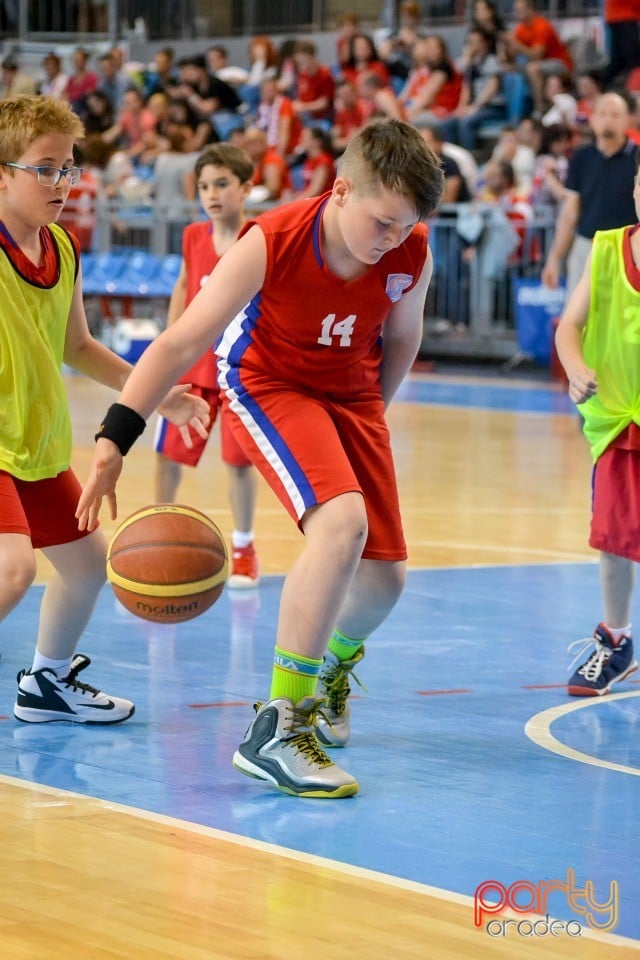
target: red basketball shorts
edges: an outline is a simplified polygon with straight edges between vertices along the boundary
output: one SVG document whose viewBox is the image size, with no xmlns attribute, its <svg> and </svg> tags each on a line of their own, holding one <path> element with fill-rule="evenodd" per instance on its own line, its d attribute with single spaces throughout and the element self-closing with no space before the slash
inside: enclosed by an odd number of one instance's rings
<svg viewBox="0 0 640 960">
<path fill-rule="evenodd" d="M 188 448 L 185 444 L 178 428 L 163 417 L 159 417 L 154 442 L 154 450 L 173 461 L 188 466 L 196 467 L 200 460 L 208 441 L 192 430 L 191 434 L 193 448 Z M 238 467 L 251 466 L 251 461 L 242 450 L 228 424 L 229 415 L 223 411 L 220 420 L 221 442 L 221 454 L 223 462 L 228 465 Z M 217 387 L 201 387 L 194 384 L 189 392 L 206 400 L 210 407 L 211 421 L 209 431 L 213 428 L 220 405 L 220 393 Z"/>
<path fill-rule="evenodd" d="M 72 470 L 68 469 L 53 478 L 34 481 L 20 480 L 0 470 L 0 533 L 19 533 L 30 537 L 33 548 L 44 548 L 69 543 L 87 536 L 89 531 L 79 531 L 75 513 L 81 492 L 81 486 Z"/>
<path fill-rule="evenodd" d="M 298 525 L 308 509 L 348 492 L 361 492 L 364 498 L 368 522 L 368 536 L 362 556 L 369 559 L 396 561 L 406 559 L 407 553 L 403 534 L 389 433 L 384 417 L 383 404 L 379 397 L 357 398 L 348 402 L 335 402 L 321 395 L 304 393 L 262 377 L 252 378 L 243 373 L 242 384 L 223 399 L 224 407 L 231 411 L 230 422 L 238 440 Z"/>
<path fill-rule="evenodd" d="M 597 461 L 594 467 L 592 481 L 592 514 L 590 544 L 595 549 L 640 562 L 640 450 L 611 445 Z"/>
</svg>

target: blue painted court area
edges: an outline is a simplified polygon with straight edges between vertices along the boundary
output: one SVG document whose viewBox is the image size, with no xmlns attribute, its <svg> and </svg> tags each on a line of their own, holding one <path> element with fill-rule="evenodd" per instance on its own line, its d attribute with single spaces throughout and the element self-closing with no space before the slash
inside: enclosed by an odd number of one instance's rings
<svg viewBox="0 0 640 960">
<path fill-rule="evenodd" d="M 569 399 L 566 391 L 560 384 L 532 381 L 531 386 L 509 379 L 484 379 L 480 381 L 459 380 L 445 377 L 441 379 L 430 376 L 408 378 L 401 386 L 396 398 L 401 401 L 436 406 L 468 407 L 506 411 L 517 413 L 548 414 L 569 414 L 575 412 L 575 406 Z"/>
<path fill-rule="evenodd" d="M 360 779 L 361 794 L 343 801 L 298 801 L 235 772 L 230 759 L 251 717 L 251 703 L 267 693 L 281 578 L 266 578 L 257 592 L 234 598 L 228 591 L 204 617 L 178 627 L 155 627 L 126 614 L 106 587 L 82 648 L 93 660 L 89 678 L 108 691 L 135 699 L 137 714 L 128 722 L 111 728 L 20 724 L 11 717 L 16 672 L 30 661 L 41 588 L 34 588 L 25 603 L 5 621 L 0 639 L 0 773 L 130 805 L 468 895 L 489 878 L 507 886 L 517 881 L 565 880 L 571 869 L 579 886 L 591 881 L 598 902 L 606 901 L 612 879 L 619 884 L 619 918 L 614 933 L 640 939 L 640 883 L 636 815 L 640 802 L 640 683 L 620 685 L 632 697 L 598 700 L 549 722 L 553 738 L 588 757 L 579 763 L 535 743 L 524 732 L 532 717 L 575 701 L 564 693 L 569 661 L 565 648 L 573 640 L 590 634 L 598 617 L 598 565 L 586 564 L 411 571 L 405 595 L 384 628 L 371 639 L 359 676 L 367 691 L 356 688 L 352 743 L 334 757 Z M 577 919 L 564 893 L 550 893 L 548 912 L 566 920 Z M 623 770 L 611 770 L 598 762 L 614 761 Z"/>
</svg>

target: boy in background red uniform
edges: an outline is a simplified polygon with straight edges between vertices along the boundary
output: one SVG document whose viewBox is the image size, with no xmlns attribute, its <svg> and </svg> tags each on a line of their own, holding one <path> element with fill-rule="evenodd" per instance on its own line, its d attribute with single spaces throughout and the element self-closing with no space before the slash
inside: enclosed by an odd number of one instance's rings
<svg viewBox="0 0 640 960">
<path fill-rule="evenodd" d="M 247 152 L 237 147 L 225 143 L 206 148 L 197 159 L 195 167 L 196 184 L 201 204 L 208 220 L 187 225 L 182 236 L 183 261 L 169 304 L 167 324 L 173 324 L 200 290 L 220 259 L 236 240 L 245 222 L 244 202 L 252 186 L 253 165 Z M 232 568 L 228 583 L 229 588 L 243 589 L 258 586 L 259 567 L 254 545 L 253 525 L 257 487 L 255 474 L 250 461 L 238 444 L 228 426 L 228 416 L 223 412 L 221 419 L 221 436 L 222 458 L 229 471 L 229 491 L 234 527 L 232 535 Z M 155 441 L 156 460 L 156 501 L 175 502 L 183 465 L 198 466 L 208 439 L 196 436 L 191 447 L 186 446 L 178 430 L 162 416 L 158 422 Z M 191 384 L 191 392 L 204 398 L 209 405 L 213 424 L 219 404 L 220 393 L 217 384 L 217 369 L 213 350 L 209 349 L 187 372 L 180 381 Z"/>
</svg>

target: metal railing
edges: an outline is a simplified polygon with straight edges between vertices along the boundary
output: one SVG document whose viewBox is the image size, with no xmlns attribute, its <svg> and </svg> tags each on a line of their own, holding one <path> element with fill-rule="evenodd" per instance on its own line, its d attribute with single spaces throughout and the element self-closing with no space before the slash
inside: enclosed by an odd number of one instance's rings
<svg viewBox="0 0 640 960">
<path fill-rule="evenodd" d="M 518 280 L 538 278 L 553 236 L 555 221 L 552 212 L 546 209 L 536 211 L 530 221 L 511 220 L 507 212 L 489 204 L 445 205 L 429 223 L 434 269 L 426 304 L 422 353 L 438 355 L 462 355 L 481 358 L 509 359 L 518 352 L 515 309 L 515 293 Z M 95 252 L 134 252 L 142 250 L 161 256 L 180 252 L 181 233 L 186 224 L 202 218 L 202 212 L 197 203 L 174 204 L 170 210 L 156 206 L 152 201 L 140 202 L 109 198 L 97 201 L 90 249 Z M 257 205 L 248 210 L 249 215 L 256 215 L 266 208 Z M 474 222 L 475 237 L 469 227 L 472 218 Z M 73 229 L 72 216 L 67 225 Z"/>
<path fill-rule="evenodd" d="M 0 34 L 9 40 L 86 42 L 104 40 L 115 42 L 125 39 L 173 41 L 198 37 L 251 35 L 257 33 L 311 33 L 334 30 L 341 7 L 326 0 L 187 0 L 42 0 L 0 0 Z M 421 6 L 424 22 L 432 26 L 469 23 L 473 0 L 422 0 Z M 537 10 L 552 19 L 576 18 L 600 15 L 599 0 L 538 0 Z M 393 25 L 397 15 L 397 0 L 388 0 L 381 11 L 377 6 L 374 12 L 369 4 L 354 4 L 352 8 L 360 14 L 363 24 Z M 499 6 L 506 21 L 512 20 L 512 0 L 500 0 Z"/>
</svg>

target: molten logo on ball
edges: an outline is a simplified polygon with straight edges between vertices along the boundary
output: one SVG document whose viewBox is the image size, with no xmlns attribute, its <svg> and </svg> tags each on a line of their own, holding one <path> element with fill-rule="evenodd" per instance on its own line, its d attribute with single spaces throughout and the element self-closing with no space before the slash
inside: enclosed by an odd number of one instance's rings
<svg viewBox="0 0 640 960">
<path fill-rule="evenodd" d="M 198 616 L 213 605 L 222 593 L 228 574 L 228 553 L 220 530 L 210 518 L 196 509 L 181 504 L 162 504 L 142 508 L 125 520 L 116 531 L 110 545 L 107 558 L 107 576 L 116 596 L 127 610 L 144 619 L 158 623 L 174 623 L 186 621 Z"/>
</svg>

